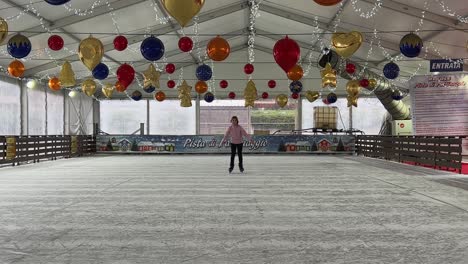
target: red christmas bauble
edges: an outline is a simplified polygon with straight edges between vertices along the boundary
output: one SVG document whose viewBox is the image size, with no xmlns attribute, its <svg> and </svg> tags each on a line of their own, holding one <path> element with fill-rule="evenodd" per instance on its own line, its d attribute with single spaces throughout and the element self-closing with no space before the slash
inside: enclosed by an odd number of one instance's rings
<svg viewBox="0 0 468 264">
<path fill-rule="evenodd" d="M 128 41 L 126 37 L 121 35 L 120 35 L 116 37 L 115 37 L 113 42 L 114 46 L 114 48 L 118 51 L 122 51 L 126 49 L 128 44 Z"/>
<path fill-rule="evenodd" d="M 184 52 L 188 52 L 192 50 L 193 46 L 193 42 L 191 38 L 185 36 L 185 37 L 180 38 L 178 44 L 180 50 Z"/>
<path fill-rule="evenodd" d="M 269 95 L 267 92 L 263 92 L 262 94 L 262 98 L 265 99 L 266 99 L 270 96 Z"/>
<path fill-rule="evenodd" d="M 219 84 L 222 89 L 223 87 L 223 89 L 228 87 L 228 82 L 225 80 L 221 80 Z"/>
<path fill-rule="evenodd" d="M 234 92 L 230 92 L 228 95 L 229 98 L 231 99 L 235 99 L 236 95 Z"/>
<path fill-rule="evenodd" d="M 270 80 L 268 83 L 269 88 L 275 88 L 276 86 L 276 81 L 274 80 Z"/>
<path fill-rule="evenodd" d="M 176 84 L 174 80 L 169 80 L 167 83 L 168 88 L 172 88 L 171 89 L 175 87 Z"/>
<path fill-rule="evenodd" d="M 348 74 L 352 74 L 355 73 L 356 67 L 355 65 L 351 63 L 347 63 L 346 66 L 346 71 Z"/>
<path fill-rule="evenodd" d="M 245 74 L 252 74 L 254 71 L 254 66 L 251 64 L 249 63 L 244 66 L 244 70 Z"/>
<path fill-rule="evenodd" d="M 174 73 L 176 68 L 174 64 L 170 63 L 166 65 L 165 69 L 168 74 L 170 74 Z"/>
<path fill-rule="evenodd" d="M 49 37 L 48 41 L 48 45 L 51 50 L 57 51 L 63 48 L 64 44 L 64 40 L 58 35 L 53 35 Z"/>
<path fill-rule="evenodd" d="M 294 99 L 298 99 L 299 98 L 299 94 L 297 93 L 292 93 L 291 97 Z"/>
<path fill-rule="evenodd" d="M 369 85 L 369 80 L 367 79 L 363 79 L 359 81 L 360 85 L 361 86 L 365 88 L 367 88 Z"/>
</svg>

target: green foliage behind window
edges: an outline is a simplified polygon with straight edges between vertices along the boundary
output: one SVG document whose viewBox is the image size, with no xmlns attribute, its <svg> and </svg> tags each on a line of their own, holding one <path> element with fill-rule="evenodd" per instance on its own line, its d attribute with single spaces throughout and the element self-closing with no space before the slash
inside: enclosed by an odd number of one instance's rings
<svg viewBox="0 0 468 264">
<path fill-rule="evenodd" d="M 296 110 L 251 110 L 251 123 L 255 130 L 269 130 L 273 132 L 277 130 L 294 130 L 295 126 L 295 120 Z"/>
</svg>

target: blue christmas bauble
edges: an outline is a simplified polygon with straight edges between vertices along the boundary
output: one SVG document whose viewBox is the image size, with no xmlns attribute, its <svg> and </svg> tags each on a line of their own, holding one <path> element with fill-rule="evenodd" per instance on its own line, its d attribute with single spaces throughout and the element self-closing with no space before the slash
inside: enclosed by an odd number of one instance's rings
<svg viewBox="0 0 468 264">
<path fill-rule="evenodd" d="M 400 70 L 398 65 L 393 62 L 392 62 L 385 64 L 383 71 L 384 76 L 389 79 L 394 79 L 398 77 L 399 75 Z"/>
<path fill-rule="evenodd" d="M 132 92 L 131 97 L 133 100 L 138 101 L 142 99 L 142 93 L 139 91 L 136 90 Z"/>
<path fill-rule="evenodd" d="M 213 94 L 211 92 L 207 92 L 206 94 L 205 92 L 204 99 L 205 101 L 209 103 L 213 102 L 215 98 Z"/>
<path fill-rule="evenodd" d="M 13 57 L 19 59 L 26 57 L 30 52 L 32 47 L 31 48 L 31 43 L 28 38 L 20 34 L 17 34 L 14 36 L 8 41 L 7 48 L 8 53 Z"/>
<path fill-rule="evenodd" d="M 107 78 L 109 73 L 109 68 L 104 63 L 100 63 L 93 69 L 92 74 L 94 78 L 99 80 L 103 80 Z"/>
<path fill-rule="evenodd" d="M 61 5 L 66 3 L 70 1 L 71 0 L 46 0 L 44 1 L 52 5 Z"/>
<path fill-rule="evenodd" d="M 144 87 L 143 90 L 147 93 L 153 93 L 156 89 L 155 87 L 150 85 L 151 86 Z"/>
<path fill-rule="evenodd" d="M 289 87 L 291 92 L 293 93 L 297 93 L 298 94 L 302 91 L 303 87 L 302 83 L 299 81 L 294 81 L 290 83 L 290 87 Z"/>
<path fill-rule="evenodd" d="M 141 53 L 146 60 L 152 61 L 156 61 L 162 58 L 163 54 L 164 56 L 165 48 L 163 43 L 160 39 L 153 36 L 151 36 L 142 41 L 140 48 Z"/>
<path fill-rule="evenodd" d="M 423 42 L 421 38 L 417 35 L 413 33 L 411 33 L 406 35 L 401 39 L 400 44 L 400 50 L 403 55 L 411 58 L 419 56 L 423 46 Z"/>
<path fill-rule="evenodd" d="M 327 100 L 329 104 L 332 104 L 336 102 L 337 100 L 337 95 L 334 93 L 329 93 L 327 96 Z"/>
<path fill-rule="evenodd" d="M 212 70 L 209 65 L 204 64 L 199 66 L 198 66 L 196 70 L 196 75 L 197 79 L 203 81 L 207 81 L 211 79 L 212 75 Z"/>
</svg>

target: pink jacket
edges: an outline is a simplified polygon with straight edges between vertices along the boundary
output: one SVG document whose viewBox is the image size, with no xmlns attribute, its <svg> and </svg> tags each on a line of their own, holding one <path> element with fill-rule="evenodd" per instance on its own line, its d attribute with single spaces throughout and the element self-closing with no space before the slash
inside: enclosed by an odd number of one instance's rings
<svg viewBox="0 0 468 264">
<path fill-rule="evenodd" d="M 244 143 L 243 142 L 243 136 L 247 137 L 249 140 L 249 141 L 253 140 L 251 138 L 241 125 L 231 125 L 227 130 L 223 138 L 222 142 L 224 142 L 230 135 L 231 139 L 231 143 L 236 144 Z"/>
</svg>

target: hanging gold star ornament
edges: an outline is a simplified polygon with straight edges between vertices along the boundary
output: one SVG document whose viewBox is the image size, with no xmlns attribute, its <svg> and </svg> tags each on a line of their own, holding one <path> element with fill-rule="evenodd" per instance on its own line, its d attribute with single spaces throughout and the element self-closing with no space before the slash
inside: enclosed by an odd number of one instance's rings
<svg viewBox="0 0 468 264">
<path fill-rule="evenodd" d="M 71 65 L 68 61 L 64 61 L 66 62 L 62 65 L 62 68 L 59 77 L 60 82 L 62 87 L 72 87 L 76 85 L 76 82 L 75 75 L 72 69 Z"/>
<path fill-rule="evenodd" d="M 246 87 L 244 91 L 245 107 L 252 106 L 250 107 L 254 107 L 254 103 L 258 96 L 257 91 L 255 84 L 252 80 L 249 80 Z"/>
<path fill-rule="evenodd" d="M 192 106 L 191 97 L 191 93 L 192 87 L 188 85 L 186 81 L 184 80 L 182 84 L 183 85 L 178 86 L 178 90 L 179 94 L 178 97 L 180 100 L 180 106 L 183 107 L 190 107 Z"/>
<path fill-rule="evenodd" d="M 152 86 L 159 89 L 160 87 L 159 79 L 161 74 L 160 72 L 156 70 L 153 64 L 150 64 L 147 70 L 143 72 L 144 80 L 144 88 L 148 88 L 148 87 Z"/>
<path fill-rule="evenodd" d="M 112 98 L 111 97 L 115 88 L 112 84 L 106 83 L 102 88 L 101 90 L 104 95 L 108 98 Z"/>
<path fill-rule="evenodd" d="M 360 91 L 361 91 L 361 87 L 359 81 L 357 80 L 351 80 L 347 82 L 346 90 L 348 94 L 347 99 L 348 103 L 347 106 L 350 107 L 352 106 L 357 107 L 358 96 Z"/>
<path fill-rule="evenodd" d="M 337 84 L 336 77 L 336 70 L 335 70 L 332 68 L 330 63 L 327 63 L 324 69 L 322 70 L 321 71 L 322 83 L 322 87 L 324 88 L 328 86 L 332 87 L 336 87 L 336 82 Z"/>
</svg>

